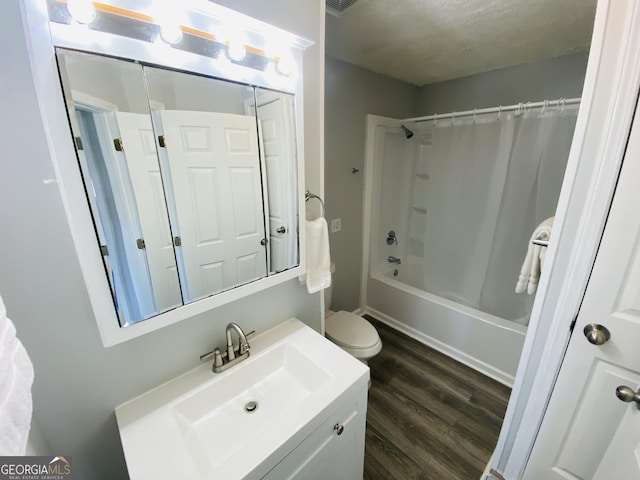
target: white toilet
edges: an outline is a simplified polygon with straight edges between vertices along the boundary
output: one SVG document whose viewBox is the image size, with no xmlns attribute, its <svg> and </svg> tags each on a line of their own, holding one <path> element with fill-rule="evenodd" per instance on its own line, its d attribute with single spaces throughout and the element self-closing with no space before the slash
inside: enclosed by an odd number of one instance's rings
<svg viewBox="0 0 640 480">
<path fill-rule="evenodd" d="M 380 352 L 382 345 L 378 332 L 372 324 L 362 317 L 350 312 L 345 311 L 333 312 L 329 310 L 331 304 L 332 290 L 331 286 L 325 289 L 325 334 L 327 338 L 353 356 L 366 364 L 368 360 Z M 332 264 L 332 273 L 334 269 Z"/>
</svg>

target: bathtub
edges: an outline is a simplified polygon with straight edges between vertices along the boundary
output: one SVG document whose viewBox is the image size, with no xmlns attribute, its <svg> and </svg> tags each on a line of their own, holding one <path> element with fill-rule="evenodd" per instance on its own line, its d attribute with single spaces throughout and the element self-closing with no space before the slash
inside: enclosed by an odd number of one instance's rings
<svg viewBox="0 0 640 480">
<path fill-rule="evenodd" d="M 411 285 L 411 272 L 403 265 L 368 277 L 366 312 L 383 322 L 417 340 L 494 379 L 508 386 L 512 386 L 527 329 L 516 321 L 506 320 L 422 290 Z"/>
</svg>

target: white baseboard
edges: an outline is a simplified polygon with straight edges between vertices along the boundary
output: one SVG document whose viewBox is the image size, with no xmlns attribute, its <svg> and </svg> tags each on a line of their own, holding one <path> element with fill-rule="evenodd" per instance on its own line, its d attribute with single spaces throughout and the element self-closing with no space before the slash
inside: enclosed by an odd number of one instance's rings
<svg viewBox="0 0 640 480">
<path fill-rule="evenodd" d="M 367 306 L 366 308 L 356 310 L 360 315 L 365 314 L 369 314 L 379 320 L 406 335 L 422 343 L 479 372 L 509 387 L 513 387 L 514 377 L 473 357 L 418 330 L 408 326 L 397 320 L 377 310 Z"/>
</svg>

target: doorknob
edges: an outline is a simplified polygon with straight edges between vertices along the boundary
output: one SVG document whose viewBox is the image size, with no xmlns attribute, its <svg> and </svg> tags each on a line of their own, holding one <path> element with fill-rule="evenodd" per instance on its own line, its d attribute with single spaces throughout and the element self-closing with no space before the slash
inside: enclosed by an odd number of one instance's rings
<svg viewBox="0 0 640 480">
<path fill-rule="evenodd" d="M 602 325 L 598 324 L 587 324 L 584 329 L 583 332 L 588 341 L 592 344 L 597 345 L 601 345 L 605 343 L 609 340 L 611 336 L 610 332 L 607 328 Z"/>
<path fill-rule="evenodd" d="M 284 234 L 286 232 L 286 228 L 283 226 L 282 226 L 278 228 L 277 227 L 276 232 L 280 234 Z"/>
<path fill-rule="evenodd" d="M 627 386 L 618 386 L 616 389 L 616 394 L 617 398 L 624 402 L 635 402 L 640 410 L 640 389 L 636 392 L 631 388 Z"/>
</svg>

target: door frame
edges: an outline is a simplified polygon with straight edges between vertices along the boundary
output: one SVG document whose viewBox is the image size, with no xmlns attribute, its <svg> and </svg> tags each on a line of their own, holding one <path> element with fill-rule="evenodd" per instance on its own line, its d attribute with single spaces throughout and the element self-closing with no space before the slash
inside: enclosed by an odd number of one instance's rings
<svg viewBox="0 0 640 480">
<path fill-rule="evenodd" d="M 593 35 L 583 90 L 582 100 L 554 224 L 554 230 L 545 261 L 545 270 L 542 274 L 512 393 L 496 448 L 485 474 L 492 468 L 507 479 L 520 479 L 526 466 L 558 374 L 571 333 L 571 325 L 578 312 L 595 259 L 617 181 L 636 105 L 640 82 L 640 0 L 598 0 Z"/>
</svg>

